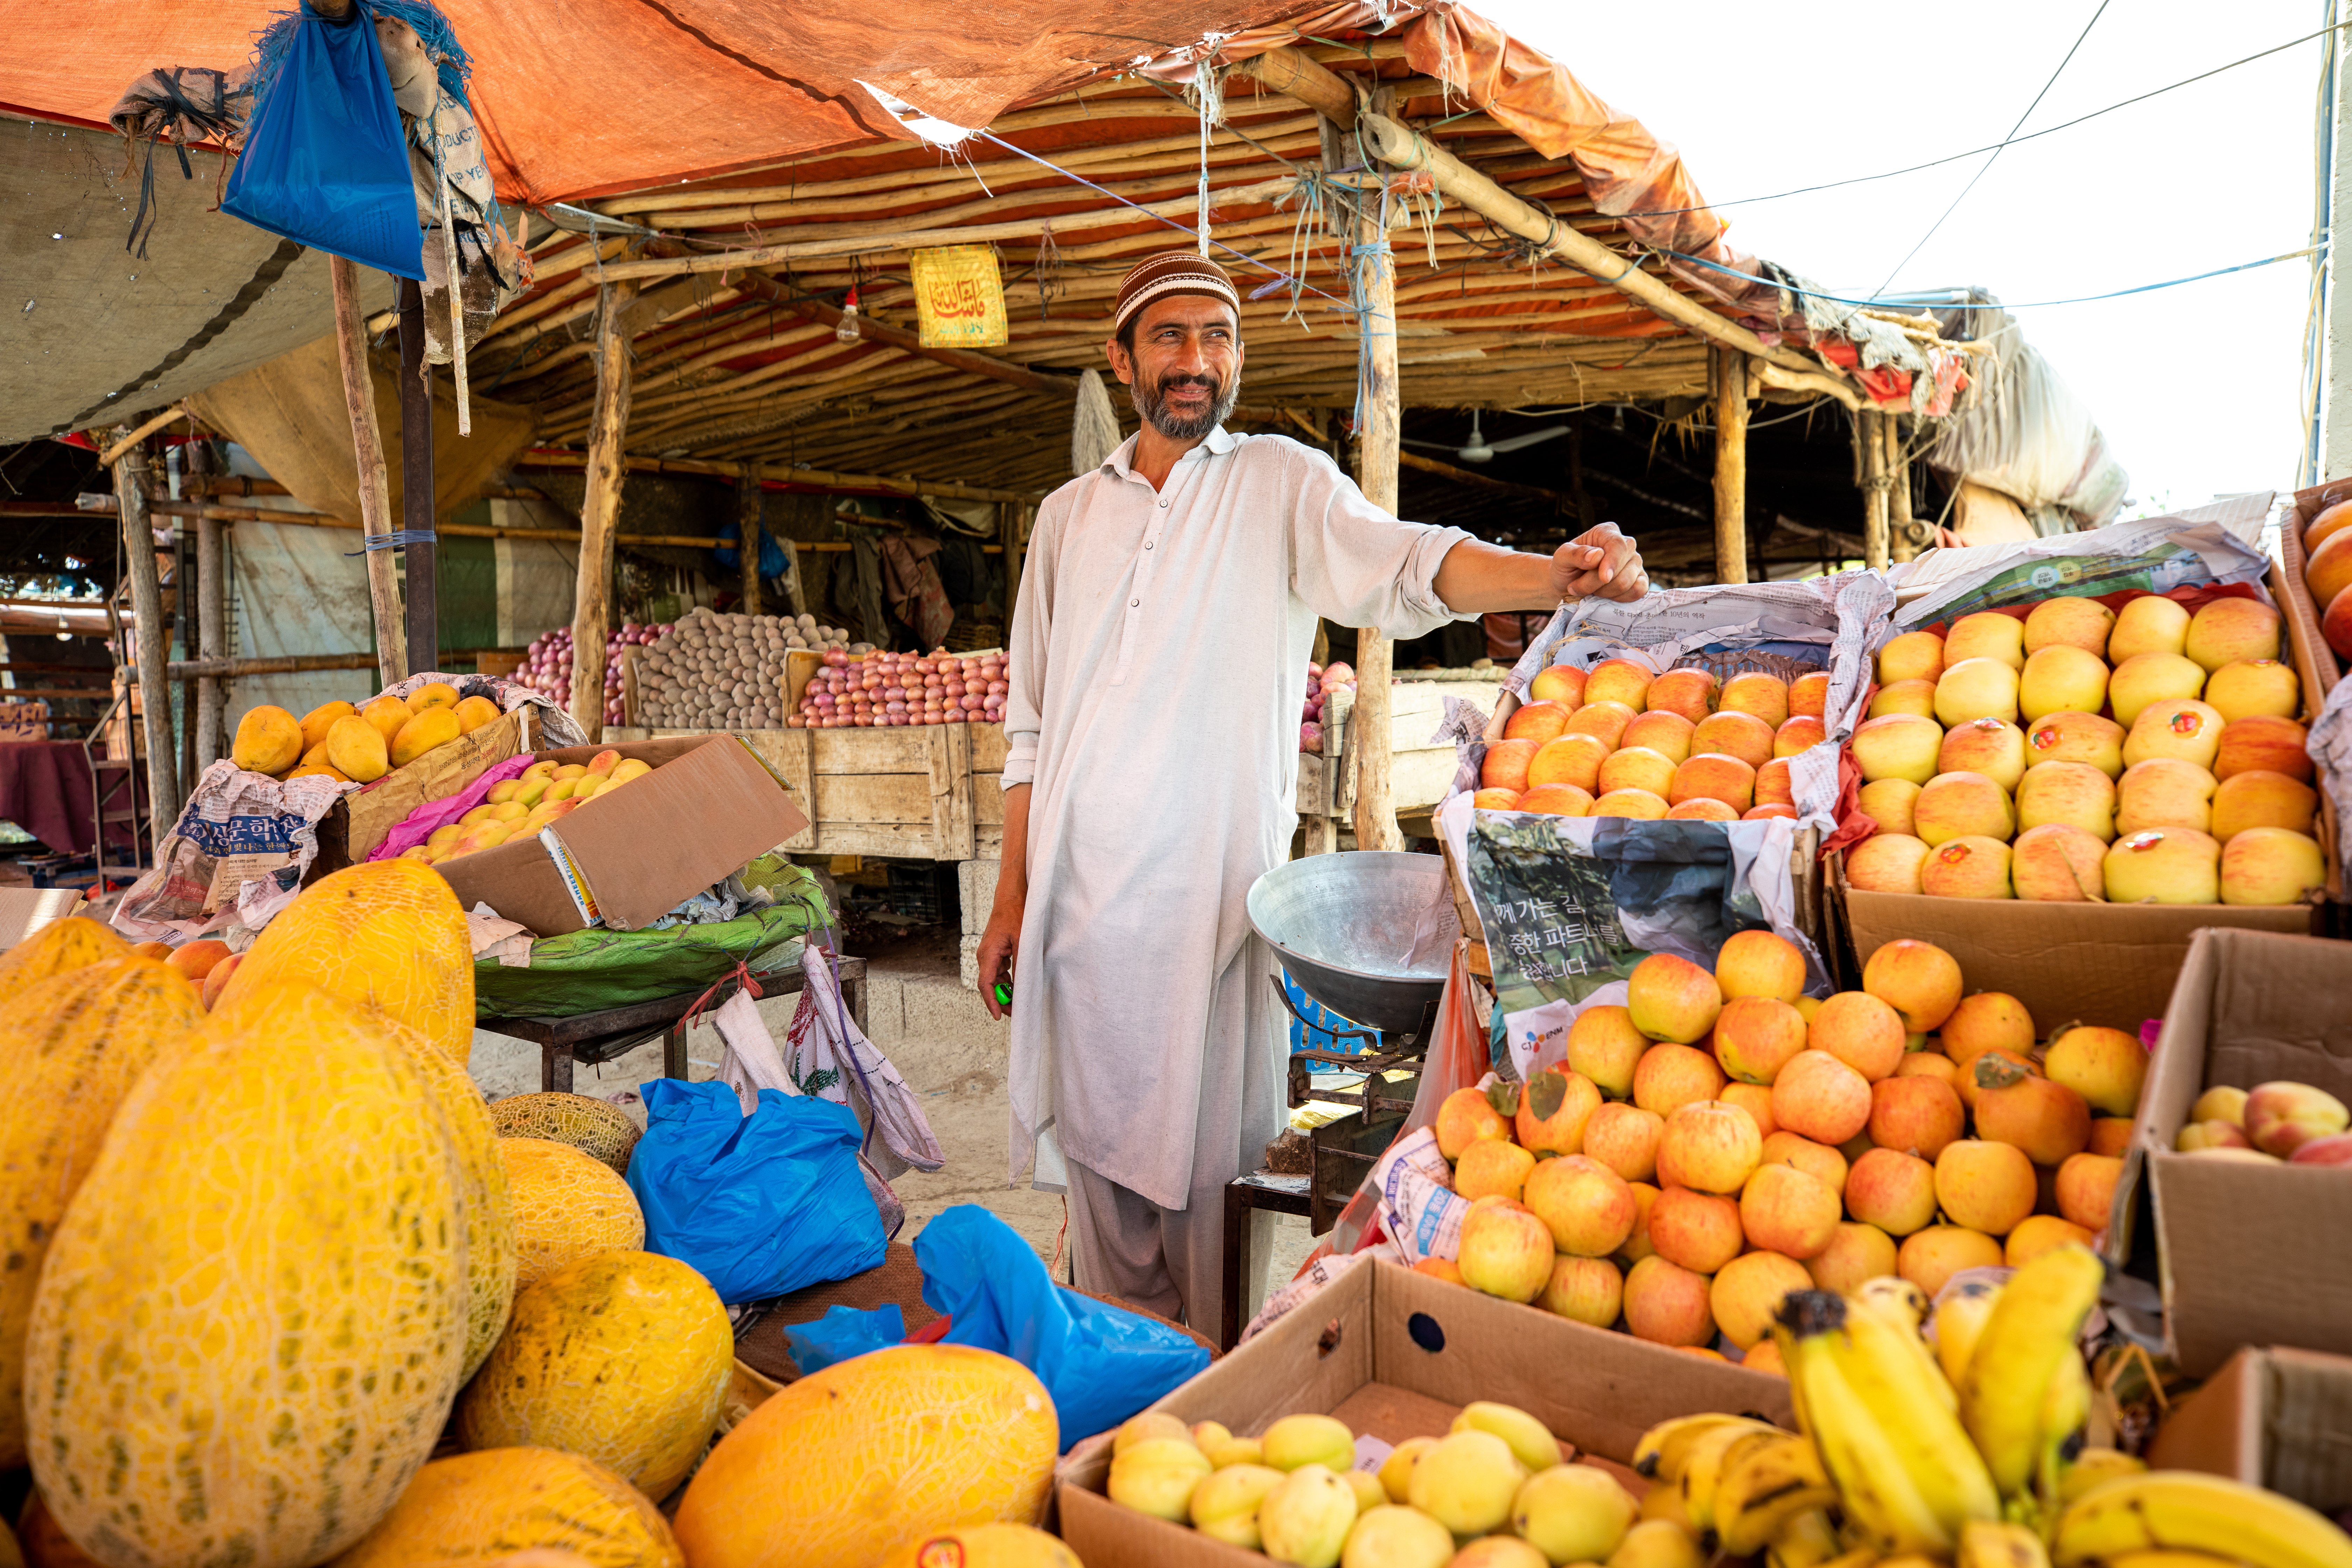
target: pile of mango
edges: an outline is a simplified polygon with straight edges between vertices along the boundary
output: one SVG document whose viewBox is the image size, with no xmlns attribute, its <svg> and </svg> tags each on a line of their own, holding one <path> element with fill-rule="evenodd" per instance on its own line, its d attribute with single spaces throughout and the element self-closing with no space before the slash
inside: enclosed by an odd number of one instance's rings
<svg viewBox="0 0 2352 1568">
<path fill-rule="evenodd" d="M 342 783 L 366 784 L 501 717 L 498 704 L 483 696 L 463 698 L 447 683 L 432 682 L 406 697 L 379 696 L 362 708 L 340 700 L 321 705 L 298 720 L 285 709 L 264 704 L 247 712 L 238 723 L 230 756 L 238 768 L 280 779 L 320 775 Z"/>
<path fill-rule="evenodd" d="M 403 851 L 403 857 L 436 864 L 515 839 L 527 839 L 586 800 L 609 792 L 653 771 L 653 764 L 639 759 L 623 759 L 618 752 L 608 749 L 598 752 L 588 763 L 559 763 L 551 758 L 533 762 L 520 777 L 491 785 L 484 803 L 467 811 L 455 822 L 435 829 L 425 843 Z"/>
</svg>

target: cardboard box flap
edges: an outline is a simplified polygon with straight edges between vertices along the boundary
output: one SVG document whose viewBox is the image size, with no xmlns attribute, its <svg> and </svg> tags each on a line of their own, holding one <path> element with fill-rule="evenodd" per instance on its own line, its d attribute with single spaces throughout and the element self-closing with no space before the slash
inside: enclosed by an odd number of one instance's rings
<svg viewBox="0 0 2352 1568">
<path fill-rule="evenodd" d="M 422 805 L 457 794 L 497 763 L 530 749 L 533 733 L 533 710 L 528 704 L 427 752 L 342 800 L 348 821 L 344 849 L 350 862 L 364 861 L 395 827 Z"/>
<path fill-rule="evenodd" d="M 698 747 L 625 786 L 614 804 L 627 800 L 634 811 L 598 812 L 598 798 L 561 820 L 555 831 L 583 877 L 607 927 L 639 930 L 698 891 L 797 834 L 806 822 L 766 766 L 730 735 Z"/>
<path fill-rule="evenodd" d="M 2331 1515 L 2352 1505 L 2352 1358 L 2299 1350 L 2251 1348 L 2239 1352 L 2219 1373 L 2178 1405 L 2152 1440 L 2147 1458 L 2154 1468 L 2181 1468 L 2218 1475 L 2269 1489 Z"/>
</svg>

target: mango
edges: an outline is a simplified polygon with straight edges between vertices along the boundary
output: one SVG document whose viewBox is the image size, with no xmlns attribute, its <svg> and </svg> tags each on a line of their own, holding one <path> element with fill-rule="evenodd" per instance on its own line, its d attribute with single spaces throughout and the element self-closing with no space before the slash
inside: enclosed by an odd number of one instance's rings
<svg viewBox="0 0 2352 1568">
<path fill-rule="evenodd" d="M 457 823 L 451 823 L 432 830 L 425 841 L 425 847 L 437 850 L 445 848 L 455 843 L 464 834 L 465 826 Z"/>
<path fill-rule="evenodd" d="M 373 700 L 360 710 L 360 715 L 377 729 L 388 747 L 396 734 L 413 716 L 406 704 L 397 698 L 383 696 Z"/>
<path fill-rule="evenodd" d="M 1203 1449 L 1214 1468 L 1221 1469 L 1238 1465 L 1264 1466 L 1263 1448 L 1259 1440 L 1252 1437 L 1229 1437 Z"/>
<path fill-rule="evenodd" d="M 1207 1459 L 1187 1436 L 1180 1437 L 1147 1437 L 1113 1458 L 1108 1479 L 1108 1494 L 1115 1502 L 1160 1519 L 1181 1523 L 1187 1519 L 1191 1499 L 1197 1487 L 1212 1474 Z"/>
<path fill-rule="evenodd" d="M 510 797 L 528 807 L 534 807 L 542 801 L 551 784 L 545 776 L 531 778 L 526 776 L 510 782 L 519 785 L 515 795 Z"/>
<path fill-rule="evenodd" d="M 609 784 L 609 779 L 603 776 L 592 774 L 572 782 L 572 787 L 571 798 L 575 801 L 584 801 L 603 793 Z"/>
<path fill-rule="evenodd" d="M 478 824 L 491 819 L 491 806 L 486 803 L 470 808 L 461 815 L 455 825 L 463 829 L 471 827 Z"/>
<path fill-rule="evenodd" d="M 1350 1529 L 1343 1551 L 1344 1568 L 1444 1568 L 1454 1557 L 1453 1535 L 1435 1521 L 1407 1507 L 1380 1505 L 1360 1513 Z"/>
<path fill-rule="evenodd" d="M 348 715 L 338 720 L 329 729 L 325 743 L 328 762 L 354 781 L 366 784 L 383 776 L 388 771 L 389 756 L 385 739 L 376 725 L 364 716 Z"/>
<path fill-rule="evenodd" d="M 359 710 L 348 701 L 336 700 L 320 705 L 305 714 L 299 722 L 306 752 L 304 761 L 312 761 L 308 752 L 322 745 L 334 722 L 339 719 L 356 715 Z"/>
<path fill-rule="evenodd" d="M 1360 1468 L 1351 1468 L 1342 1473 L 1341 1479 L 1349 1484 L 1355 1496 L 1359 1515 L 1370 1509 L 1385 1506 L 1388 1501 L 1384 1489 L 1373 1473 Z"/>
<path fill-rule="evenodd" d="M 1156 1439 L 1192 1441 L 1191 1431 L 1181 1419 L 1165 1412 L 1145 1411 L 1129 1418 L 1114 1434 L 1113 1452 L 1115 1458 L 1143 1442 Z"/>
<path fill-rule="evenodd" d="M 1470 1542 L 1448 1564 L 1448 1568 L 1549 1568 L 1549 1562 L 1539 1550 L 1512 1536 L 1489 1536 Z"/>
<path fill-rule="evenodd" d="M 460 700 L 455 688 L 442 682 L 430 682 L 410 693 L 404 701 L 413 715 L 433 709 L 454 709 Z"/>
<path fill-rule="evenodd" d="M 527 815 L 529 808 L 517 802 L 509 801 L 487 805 L 489 821 L 511 822 L 520 820 Z"/>
<path fill-rule="evenodd" d="M 1511 1513 L 1513 1503 L 1528 1473 L 1505 1441 L 1491 1433 L 1474 1429 L 1452 1433 L 1422 1455 L 1412 1474 L 1410 1505 L 1433 1517 L 1458 1536 L 1477 1536 L 1499 1529 Z"/>
<path fill-rule="evenodd" d="M 1647 1518 L 1631 1527 L 1616 1550 L 1606 1561 L 1607 1568 L 1702 1568 L 1704 1558 L 1692 1533 L 1682 1524 L 1664 1518 Z M 1679 1497 L 1678 1487 L 1652 1487 L 1651 1493 Z"/>
<path fill-rule="evenodd" d="M 1320 1463 L 1335 1474 L 1354 1467 L 1355 1439 L 1348 1426 L 1329 1415 L 1303 1414 L 1282 1417 L 1271 1425 L 1260 1439 L 1265 1464 L 1286 1473 L 1313 1463 Z"/>
<path fill-rule="evenodd" d="M 447 707 L 427 707 L 417 712 L 394 734 L 391 745 L 390 756 L 393 766 L 404 766 L 435 748 L 459 738 L 461 731 L 455 714 Z"/>
<path fill-rule="evenodd" d="M 596 753 L 586 766 L 586 771 L 589 774 L 602 776 L 609 775 L 623 759 L 618 752 L 608 748 Z"/>
<path fill-rule="evenodd" d="M 300 764 L 281 776 L 288 780 L 303 777 L 318 776 L 330 778 L 339 783 L 353 782 L 350 777 L 328 763 Z"/>
<path fill-rule="evenodd" d="M 1303 1568 L 1337 1568 L 1358 1511 L 1354 1489 L 1329 1468 L 1318 1463 L 1307 1463 L 1289 1472 L 1261 1501 L 1257 1521 L 1263 1552 L 1272 1560 Z"/>
<path fill-rule="evenodd" d="M 514 800 L 520 789 L 517 780 L 506 780 L 492 785 L 485 796 L 485 804 L 495 805 Z"/>
<path fill-rule="evenodd" d="M 1424 1436 L 1409 1438 L 1396 1446 L 1380 1468 L 1378 1476 L 1390 1500 L 1403 1505 L 1410 1501 L 1410 1478 L 1419 1458 L 1436 1444 L 1437 1438 Z"/>
<path fill-rule="evenodd" d="M 551 776 L 560 780 L 574 780 L 586 775 L 589 770 L 585 764 L 574 763 L 568 763 L 558 766 Z"/>
<path fill-rule="evenodd" d="M 1220 1468 L 1199 1483 L 1189 1502 L 1189 1518 L 1196 1530 L 1217 1540 L 1253 1552 L 1260 1547 L 1258 1511 L 1265 1496 L 1286 1479 L 1283 1472 L 1261 1465 L 1238 1464 Z"/>
<path fill-rule="evenodd" d="M 461 732 L 468 733 L 502 717 L 497 704 L 486 697 L 467 697 L 456 704 L 453 710 L 460 724 Z"/>
<path fill-rule="evenodd" d="M 1559 1447 L 1553 1435 L 1538 1419 L 1522 1410 L 1495 1402 L 1476 1401 L 1464 1406 L 1448 1429 L 1455 1433 L 1470 1430 L 1487 1431 L 1505 1440 L 1516 1458 L 1532 1473 L 1539 1473 L 1562 1462 Z"/>
<path fill-rule="evenodd" d="M 559 765 L 553 760 L 536 761 L 529 765 L 519 777 L 524 781 L 542 781 L 550 779 L 554 775 Z"/>
<path fill-rule="evenodd" d="M 651 773 L 654 769 L 652 764 L 642 759 L 624 759 L 614 768 L 607 787 L 614 787 Z"/>
<path fill-rule="evenodd" d="M 1590 1465 L 1558 1464 L 1531 1477 L 1519 1489 L 1511 1508 L 1513 1530 L 1555 1563 L 1603 1562 L 1616 1551 L 1634 1521 L 1636 1502 L 1609 1473 Z"/>
<path fill-rule="evenodd" d="M 280 774 L 296 764 L 304 751 L 300 723 L 284 709 L 264 704 L 248 710 L 238 722 L 232 747 L 231 758 L 238 769 L 268 774 Z"/>
<path fill-rule="evenodd" d="M 577 779 L 561 778 L 548 785 L 541 797 L 541 805 L 569 800 L 572 796 Z"/>
</svg>

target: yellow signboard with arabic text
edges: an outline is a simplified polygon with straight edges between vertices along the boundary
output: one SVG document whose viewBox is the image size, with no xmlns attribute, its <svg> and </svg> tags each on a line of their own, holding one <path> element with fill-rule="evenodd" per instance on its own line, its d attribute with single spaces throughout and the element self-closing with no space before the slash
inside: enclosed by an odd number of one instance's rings
<svg viewBox="0 0 2352 1568">
<path fill-rule="evenodd" d="M 1009 341 L 1007 316 L 995 251 L 988 245 L 963 245 L 912 251 L 909 268 L 916 297 L 921 344 L 927 348 L 976 349 L 1004 346 Z"/>
</svg>

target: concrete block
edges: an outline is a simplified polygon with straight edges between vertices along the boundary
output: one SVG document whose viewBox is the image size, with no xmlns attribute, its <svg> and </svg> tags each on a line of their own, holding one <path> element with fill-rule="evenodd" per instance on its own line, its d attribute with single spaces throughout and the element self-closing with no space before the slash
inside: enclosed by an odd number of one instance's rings
<svg viewBox="0 0 2352 1568">
<path fill-rule="evenodd" d="M 961 983 L 966 990 L 976 992 L 978 988 L 978 953 L 981 939 L 979 935 L 966 935 L 961 939 L 960 952 Z"/>
<path fill-rule="evenodd" d="M 968 939 L 982 935 L 996 893 L 1001 869 L 1001 860 L 969 860 L 958 863 L 958 877 L 963 935 Z"/>
</svg>

